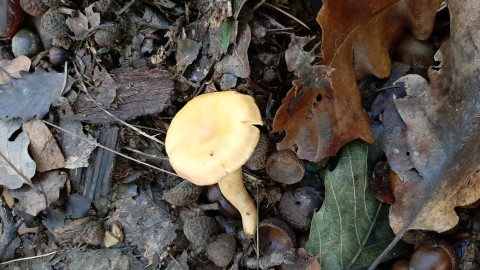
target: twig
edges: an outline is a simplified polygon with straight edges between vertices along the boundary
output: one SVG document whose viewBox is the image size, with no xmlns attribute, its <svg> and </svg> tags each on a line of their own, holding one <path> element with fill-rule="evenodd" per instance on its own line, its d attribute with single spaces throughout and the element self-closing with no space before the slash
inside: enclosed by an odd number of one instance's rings
<svg viewBox="0 0 480 270">
<path fill-rule="evenodd" d="M 271 4 L 267 3 L 263 3 L 263 4 L 272 8 L 282 13 L 290 18 L 294 20 L 300 24 L 304 27 L 309 30 L 311 30 L 308 26 L 299 19 L 294 16 L 291 14 Z"/>
<path fill-rule="evenodd" d="M 118 16 L 127 10 L 132 5 L 135 3 L 135 0 L 131 0 L 131 1 L 124 6 L 124 7 L 119 10 L 120 11 L 118 11 L 114 13 Z"/>
<path fill-rule="evenodd" d="M 166 145 L 163 142 L 152 136 L 151 136 L 139 129 L 119 118 L 114 115 L 107 110 L 100 104 L 96 101 L 87 89 L 84 82 L 83 83 L 82 77 L 80 73 L 77 68 L 76 64 L 74 62 L 74 66 L 77 76 L 79 77 L 79 81 L 82 87 L 84 92 L 86 93 L 93 103 L 106 113 L 108 115 L 113 118 L 117 121 L 126 126 L 132 129 L 145 137 L 162 145 Z"/>
<path fill-rule="evenodd" d="M 15 262 L 27 260 L 39 258 L 46 257 L 57 253 L 59 251 L 54 251 L 52 252 L 35 256 L 28 257 L 16 259 L 1 263 L 0 264 L 0 265 L 4 265 Z"/>
<path fill-rule="evenodd" d="M 135 159 L 128 156 L 117 151 L 113 150 L 98 143 L 97 142 L 86 139 L 72 132 L 44 120 L 42 120 L 45 124 L 53 127 L 74 137 L 101 148 L 116 154 L 130 160 L 154 169 L 174 176 L 179 177 L 177 174 L 168 171 L 152 165 Z"/>
<path fill-rule="evenodd" d="M 3 224 L 3 232 L 0 238 L 0 258 L 2 258 L 9 246 L 11 242 L 15 237 L 19 228 L 23 224 L 24 220 L 20 219 L 15 223 L 14 218 L 2 196 L 1 199 L 0 218 Z"/>
<path fill-rule="evenodd" d="M 252 8 L 252 12 L 253 12 L 266 2 L 266 0 L 262 0 Z"/>
<path fill-rule="evenodd" d="M 397 88 L 400 88 L 400 86 L 396 85 L 390 85 L 392 86 L 388 86 L 380 88 L 375 90 L 375 92 L 379 92 L 385 90 Z"/>
<path fill-rule="evenodd" d="M 162 157 L 157 157 L 156 155 L 152 154 L 148 154 L 133 148 L 129 147 L 122 147 L 127 150 L 138 154 L 141 155 L 145 156 L 149 158 L 160 160 L 168 160 L 168 158 Z"/>
</svg>

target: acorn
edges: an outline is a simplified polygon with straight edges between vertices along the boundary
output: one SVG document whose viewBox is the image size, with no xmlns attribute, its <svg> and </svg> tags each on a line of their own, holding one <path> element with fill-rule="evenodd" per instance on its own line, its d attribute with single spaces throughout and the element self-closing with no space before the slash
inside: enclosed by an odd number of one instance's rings
<svg viewBox="0 0 480 270">
<path fill-rule="evenodd" d="M 417 74 L 426 77 L 428 68 L 434 64 L 434 52 L 430 42 L 418 40 L 411 36 L 410 35 L 402 39 L 398 47 L 397 53 L 397 57 L 399 61 L 405 63 L 410 64 L 411 68 L 411 73 Z"/>
<path fill-rule="evenodd" d="M 46 5 L 43 0 L 20 0 L 20 5 L 24 11 L 34 17 L 41 16 L 50 8 Z"/>
<path fill-rule="evenodd" d="M 218 226 L 214 218 L 206 216 L 199 216 L 201 217 L 196 217 L 185 221 L 183 228 L 184 233 L 187 239 L 196 246 L 201 246 L 207 244 L 208 240 L 212 234 L 218 231 Z"/>
<path fill-rule="evenodd" d="M 95 32 L 94 37 L 95 42 L 101 47 L 113 47 L 117 45 L 119 43 L 122 38 L 122 33 L 120 25 L 116 23 L 112 26 L 101 28 L 100 28 Z"/>
<path fill-rule="evenodd" d="M 268 159 L 266 165 L 266 170 L 268 174 L 272 179 L 281 183 L 288 184 L 293 184 L 299 182 L 303 177 L 305 173 L 305 168 L 302 161 L 297 156 L 295 152 L 289 149 L 284 149 L 286 150 L 277 151 L 271 154 Z"/>
<path fill-rule="evenodd" d="M 286 222 L 278 218 L 269 218 L 261 222 L 258 227 L 259 243 L 259 250 L 260 254 L 266 256 L 271 254 L 275 252 L 282 251 L 295 247 L 296 243 L 296 238 L 294 233 Z"/>
<path fill-rule="evenodd" d="M 268 135 L 262 133 L 261 132 L 259 141 L 256 146 L 253 153 L 245 164 L 246 167 L 251 170 L 259 170 L 265 168 L 268 157 L 273 147 L 273 143 L 269 139 Z"/>
<path fill-rule="evenodd" d="M 201 187 L 193 184 L 187 180 L 183 180 L 183 181 L 173 188 L 169 190 L 164 192 L 162 199 L 168 202 L 173 205 L 178 206 L 184 206 L 192 204 L 196 202 L 198 198 L 201 193 L 202 189 Z"/>
<path fill-rule="evenodd" d="M 41 19 L 41 26 L 45 31 L 51 35 L 56 38 L 67 38 L 69 35 L 69 29 L 65 22 L 67 18 L 68 17 L 64 14 L 54 10 L 51 9 L 44 13 Z"/>
<path fill-rule="evenodd" d="M 233 257 L 235 250 L 236 243 L 235 239 L 233 235 L 224 233 L 217 236 L 208 244 L 207 249 L 207 255 L 210 260 L 216 265 L 220 267 L 224 267 L 228 265 L 231 261 Z"/>
<path fill-rule="evenodd" d="M 195 206 L 190 206 L 192 207 L 182 207 L 179 212 L 179 218 L 184 222 L 190 219 L 197 217 L 203 216 L 205 215 L 205 211 L 204 210 L 200 208 Z"/>
<path fill-rule="evenodd" d="M 71 59 L 72 55 L 69 51 L 62 48 L 54 46 L 50 48 L 49 53 L 49 60 L 52 66 L 62 66 L 68 61 Z"/>
<path fill-rule="evenodd" d="M 43 48 L 42 43 L 39 37 L 36 33 L 31 30 L 24 28 L 17 32 L 12 39 L 12 51 L 15 57 L 22 55 L 29 57 L 32 57 L 36 55 L 41 52 Z"/>
<path fill-rule="evenodd" d="M 409 270 L 409 261 L 407 259 L 403 259 L 395 262 L 392 266 L 392 270 Z"/>
<path fill-rule="evenodd" d="M 453 252 L 452 248 L 446 245 L 428 245 L 424 244 L 417 247 L 416 248 L 410 260 L 410 269 L 415 270 L 423 270 L 427 269 L 438 270 L 448 270 L 453 269 L 455 262 L 453 256 Z"/>
<path fill-rule="evenodd" d="M 320 208 L 324 198 L 322 196 L 320 192 L 310 187 L 301 187 L 295 190 L 285 192 L 282 197 L 279 204 L 279 208 L 280 214 L 284 220 L 288 222 L 294 229 L 301 231 L 308 231 L 310 228 L 311 221 L 315 210 Z"/>
</svg>

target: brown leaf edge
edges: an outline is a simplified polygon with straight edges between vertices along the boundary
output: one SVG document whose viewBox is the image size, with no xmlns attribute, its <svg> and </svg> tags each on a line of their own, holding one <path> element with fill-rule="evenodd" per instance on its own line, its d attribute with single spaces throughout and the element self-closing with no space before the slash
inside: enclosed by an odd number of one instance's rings
<svg viewBox="0 0 480 270">
<path fill-rule="evenodd" d="M 378 77 L 386 77 L 390 74 L 391 64 L 388 51 L 398 39 L 409 29 L 417 39 L 426 39 L 431 33 L 436 12 L 442 1 L 393 0 L 387 1 L 382 0 L 366 1 L 351 0 L 347 1 L 325 0 L 317 18 L 323 30 L 322 45 L 323 60 L 320 64 L 336 69 L 331 74 L 332 87 L 305 89 L 298 95 L 300 89 L 294 86 L 287 94 L 274 118 L 273 132 L 285 131 L 285 138 L 277 145 L 277 149 L 294 149 L 300 158 L 317 162 L 334 155 L 347 143 L 356 139 L 361 139 L 368 143 L 373 142 L 369 119 L 362 107 L 360 94 L 356 80 L 368 74 L 373 74 Z"/>
</svg>

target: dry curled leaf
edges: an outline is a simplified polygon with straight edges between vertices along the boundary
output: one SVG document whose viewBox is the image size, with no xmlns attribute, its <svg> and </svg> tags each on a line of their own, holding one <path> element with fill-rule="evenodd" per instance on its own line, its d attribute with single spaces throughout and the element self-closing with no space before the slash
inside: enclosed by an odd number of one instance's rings
<svg viewBox="0 0 480 270">
<path fill-rule="evenodd" d="M 15 189 L 20 187 L 25 183 L 33 185 L 30 180 L 35 173 L 36 165 L 29 155 L 28 151 L 28 147 L 30 140 L 27 134 L 23 132 L 16 134 L 22 125 L 20 119 L 14 119 L 7 122 L 5 121 L 0 121 L 0 185 L 4 186 L 10 189 Z"/>
<path fill-rule="evenodd" d="M 10 76 L 17 79 L 21 78 L 20 71 L 28 71 L 30 68 L 31 64 L 31 60 L 27 57 L 23 55 L 21 55 L 16 58 L 12 60 L 8 60 L 4 59 L 0 60 L 0 84 L 8 84 L 12 81 L 11 80 Z"/>
<path fill-rule="evenodd" d="M 61 188 L 65 185 L 67 174 L 57 171 L 51 171 L 37 175 L 32 180 L 34 186 L 24 186 L 18 189 L 8 191 L 12 197 L 16 198 L 18 201 L 15 205 L 15 209 L 20 210 L 35 217 L 40 211 L 45 210 L 51 203 L 57 201 L 59 198 Z"/>
<path fill-rule="evenodd" d="M 358 138 L 371 143 L 373 138 L 368 117 L 363 110 L 356 80 L 368 74 L 382 78 L 390 75 L 391 65 L 389 50 L 398 39 L 407 31 L 411 31 L 413 36 L 419 39 L 426 39 L 432 31 L 435 14 L 442 0 L 425 1 L 407 0 L 375 0 L 371 1 L 345 0 L 325 0 L 317 18 L 323 30 L 322 45 L 323 60 L 319 64 L 336 69 L 330 73 L 331 87 L 304 89 L 299 93 L 299 87 L 291 88 L 275 117 L 274 131 L 287 131 L 283 141 L 276 146 L 280 149 L 294 149 L 298 147 L 297 153 L 300 158 L 315 161 L 319 161 L 329 156 L 335 155 L 340 148 L 348 142 Z"/>
<path fill-rule="evenodd" d="M 480 83 L 479 74 L 480 51 L 478 47 L 480 43 L 480 33 L 471 27 L 479 21 L 480 7 L 476 0 L 449 3 L 452 33 L 450 40 L 443 44 L 436 56 L 441 65 L 429 70 L 430 84 L 420 76 L 408 75 L 397 80 L 405 84 L 407 96 L 394 100 L 395 107 L 404 123 L 404 127 L 391 125 L 384 131 L 383 147 L 392 168 L 402 180 L 394 188 L 395 202 L 391 208 L 390 223 L 396 233 L 404 226 L 413 229 L 431 230 L 441 232 L 448 230 L 456 225 L 459 219 L 454 208 L 471 204 L 480 199 L 480 97 L 478 87 Z M 420 198 L 417 194 L 423 194 Z"/>
<path fill-rule="evenodd" d="M 30 142 L 29 149 L 32 156 L 36 164 L 36 170 L 41 173 L 47 171 L 64 167 L 65 160 L 63 155 L 57 143 L 52 134 L 45 124 L 40 120 L 35 118 L 22 125 L 23 131 L 27 133 L 30 138 Z"/>
<path fill-rule="evenodd" d="M 11 80 L 11 84 L 0 85 L 0 118 L 3 119 L 21 118 L 24 123 L 35 116 L 40 119 L 43 118 L 48 111 L 51 105 L 58 105 L 62 93 L 68 90 L 73 82 L 69 76 L 66 78 L 64 74 L 53 71 L 48 72 L 40 68 L 36 68 L 33 73 L 19 72 L 23 79 L 15 79 Z"/>
<path fill-rule="evenodd" d="M 134 245 L 145 250 L 144 256 L 151 263 L 155 254 L 160 254 L 175 239 L 176 235 L 175 231 L 176 225 L 171 221 L 171 217 L 168 211 L 156 204 L 151 197 L 143 192 L 135 198 L 130 198 L 118 200 L 115 204 L 116 210 L 111 216 L 107 223 L 119 222 L 122 226 L 125 239 L 129 244 Z"/>
</svg>

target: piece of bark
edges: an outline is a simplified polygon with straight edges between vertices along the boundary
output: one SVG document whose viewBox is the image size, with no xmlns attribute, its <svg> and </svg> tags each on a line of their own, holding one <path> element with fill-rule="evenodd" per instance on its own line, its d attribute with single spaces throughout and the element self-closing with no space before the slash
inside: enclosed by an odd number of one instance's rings
<svg viewBox="0 0 480 270">
<path fill-rule="evenodd" d="M 16 237 L 18 228 L 23 224 L 23 218 L 15 222 L 14 218 L 9 208 L 2 197 L 0 200 L 0 219 L 3 225 L 3 229 L 2 233 L 0 237 L 0 260 L 8 248 L 13 239 Z"/>
<path fill-rule="evenodd" d="M 129 120 L 140 116 L 158 113 L 164 110 L 170 103 L 170 97 L 174 90 L 174 86 L 172 76 L 168 71 L 157 69 L 147 69 L 149 68 L 134 69 L 130 67 L 114 69 L 112 76 L 120 86 L 117 91 L 115 100 L 107 110 L 117 117 L 123 120 Z M 90 99 L 86 93 L 80 94 L 75 106 L 75 110 L 76 114 L 75 119 L 90 123 L 112 123 L 118 121 L 108 115 L 92 101 Z"/>
<path fill-rule="evenodd" d="M 90 161 L 89 166 L 85 168 L 70 170 L 70 175 L 72 184 L 77 191 L 84 196 L 92 200 L 96 198 L 108 195 L 110 189 L 114 163 L 116 155 L 113 153 L 102 148 L 96 148 L 92 154 Z M 99 143 L 110 149 L 116 150 L 117 146 L 119 128 L 112 126 L 104 126 L 100 131 L 98 138 Z"/>
</svg>

